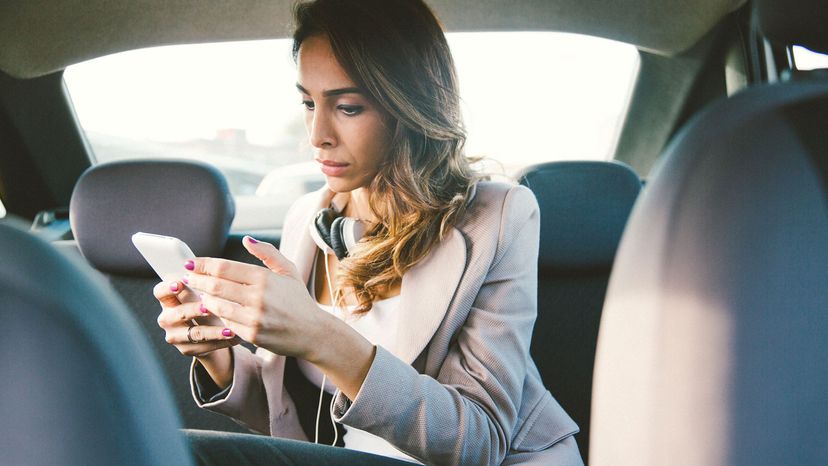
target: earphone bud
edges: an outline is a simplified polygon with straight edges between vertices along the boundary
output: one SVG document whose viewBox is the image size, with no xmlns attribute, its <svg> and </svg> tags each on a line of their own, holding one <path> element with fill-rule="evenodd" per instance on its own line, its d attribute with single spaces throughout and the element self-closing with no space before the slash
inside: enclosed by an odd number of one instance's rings
<svg viewBox="0 0 828 466">
<path fill-rule="evenodd" d="M 326 253 L 334 253 L 339 260 L 343 260 L 363 236 L 366 229 L 365 223 L 357 219 L 353 218 L 340 216 L 334 208 L 325 208 L 320 211 L 309 226 L 310 234 L 317 246 Z"/>
</svg>

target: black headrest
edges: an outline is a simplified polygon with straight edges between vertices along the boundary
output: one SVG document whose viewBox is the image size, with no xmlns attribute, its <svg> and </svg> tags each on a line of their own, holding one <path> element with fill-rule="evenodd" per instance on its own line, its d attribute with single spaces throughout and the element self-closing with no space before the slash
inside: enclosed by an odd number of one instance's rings
<svg viewBox="0 0 828 466">
<path fill-rule="evenodd" d="M 786 1 L 774 0 L 756 0 L 754 5 L 759 27 L 762 33 L 772 42 L 782 45 L 800 45 L 812 50 L 820 52 L 828 52 L 828 4 L 823 0 L 790 0 Z"/>
<path fill-rule="evenodd" d="M 179 428 L 181 423 L 163 374 L 145 336 L 120 299 L 99 275 L 79 258 L 73 259 L 58 252 L 43 240 L 4 220 L 0 226 L 0 313 L 6 335 L 0 340 L 0 395 L 4 399 L 0 406 L 0 448 L 3 464 L 45 465 L 50 464 L 190 464 L 189 452 Z"/>
<path fill-rule="evenodd" d="M 539 269 L 549 271 L 605 269 L 611 266 L 618 244 L 629 214 L 641 188 L 641 181 L 634 171 L 626 165 L 618 162 L 586 161 L 562 161 L 542 164 L 528 167 L 518 175 L 518 181 L 532 190 L 537 198 L 541 212 L 541 234 L 539 258 Z"/>
<path fill-rule="evenodd" d="M 152 271 L 131 243 L 131 236 L 139 231 L 178 237 L 188 244 L 197 256 L 218 256 L 224 247 L 235 210 L 234 203 L 225 178 L 218 170 L 206 164 L 188 161 L 138 161 L 115 162 L 93 166 L 84 173 L 76 184 L 70 203 L 70 219 L 74 236 L 83 255 L 97 269 L 110 273 L 152 275 Z"/>
</svg>

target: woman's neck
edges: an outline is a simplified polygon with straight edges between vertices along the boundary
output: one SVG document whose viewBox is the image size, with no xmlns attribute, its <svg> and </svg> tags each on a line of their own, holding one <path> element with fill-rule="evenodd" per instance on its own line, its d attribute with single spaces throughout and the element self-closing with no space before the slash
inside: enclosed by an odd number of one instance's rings
<svg viewBox="0 0 828 466">
<path fill-rule="evenodd" d="M 370 206 L 370 191 L 366 188 L 359 188 L 350 192 L 348 200 L 343 212 L 344 216 L 355 218 L 366 221 L 370 223 L 376 223 L 376 218 Z"/>
</svg>

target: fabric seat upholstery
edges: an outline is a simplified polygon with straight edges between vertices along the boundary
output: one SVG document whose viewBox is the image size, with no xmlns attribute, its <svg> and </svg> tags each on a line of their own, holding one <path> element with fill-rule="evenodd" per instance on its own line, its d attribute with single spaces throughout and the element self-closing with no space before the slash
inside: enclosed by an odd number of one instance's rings
<svg viewBox="0 0 828 466">
<path fill-rule="evenodd" d="M 592 464 L 703 464 L 707 465 L 828 464 L 828 370 L 828 336 L 828 140 L 825 131 L 828 120 L 828 80 L 816 79 L 757 86 L 711 106 L 680 131 L 670 146 L 631 218 L 621 244 L 611 280 L 599 338 L 594 387 L 591 450 Z M 823 29 L 809 36 L 809 45 L 828 52 L 824 25 L 828 23 L 828 13 L 820 1 L 766 2 L 786 18 L 778 25 L 759 2 L 760 27 L 774 40 L 777 26 L 782 28 L 787 39 L 796 35 L 798 27 L 817 26 Z M 794 25 L 787 20 L 804 14 L 819 16 Z"/>
<path fill-rule="evenodd" d="M 68 258 L 40 239 L 25 231 L 21 222 L 17 227 L 6 219 L 0 225 L 0 310 L 5 333 L 0 342 L 0 397 L 0 419 L 3 434 L 0 438 L 3 464 L 38 465 L 69 464 L 100 465 L 191 464 L 191 459 L 179 427 L 180 423 L 163 374 L 142 330 L 137 325 L 122 302 L 99 275 L 81 261 Z"/>
<path fill-rule="evenodd" d="M 526 168 L 519 176 L 519 181 L 533 190 L 539 203 L 541 214 L 538 290 L 538 315 L 532 339 L 531 352 L 546 386 L 578 424 L 581 430 L 576 439 L 586 460 L 588 449 L 590 411 L 593 365 L 598 329 L 606 288 L 616 249 L 631 209 L 641 188 L 641 181 L 629 167 L 617 162 L 567 161 L 547 163 Z"/>
</svg>

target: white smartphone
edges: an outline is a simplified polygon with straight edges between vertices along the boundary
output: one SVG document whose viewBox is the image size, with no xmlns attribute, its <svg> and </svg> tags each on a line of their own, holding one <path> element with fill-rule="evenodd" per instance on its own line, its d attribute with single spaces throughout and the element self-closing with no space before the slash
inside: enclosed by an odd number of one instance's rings
<svg viewBox="0 0 828 466">
<path fill-rule="evenodd" d="M 195 259 L 195 255 L 186 243 L 179 239 L 174 237 L 141 232 L 137 232 L 132 237 L 132 242 L 159 277 L 166 282 L 181 281 L 186 272 L 185 261 Z M 200 301 L 199 294 L 186 284 L 184 292 L 178 295 L 179 300 L 183 303 Z M 211 315 L 197 318 L 207 325 L 227 325 L 220 318 Z M 191 323 L 199 325 L 198 319 L 191 319 Z"/>
<path fill-rule="evenodd" d="M 195 259 L 195 255 L 187 245 L 180 239 L 173 237 L 141 232 L 137 232 L 131 237 L 134 245 L 156 273 L 161 279 L 168 282 L 181 281 L 186 271 L 184 266 L 186 261 Z M 186 285 L 187 292 L 184 296 L 179 295 L 181 302 L 198 302 L 198 294 Z"/>
</svg>

